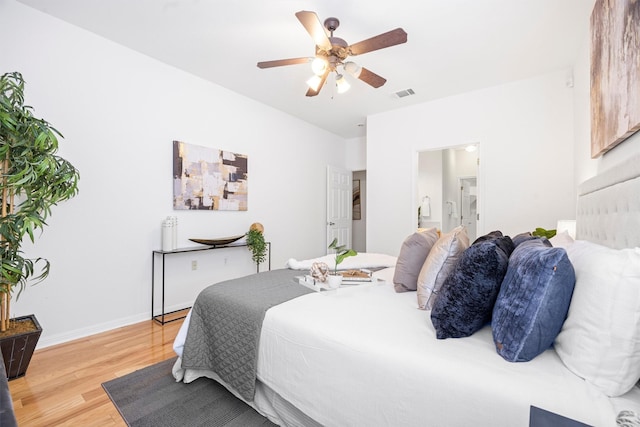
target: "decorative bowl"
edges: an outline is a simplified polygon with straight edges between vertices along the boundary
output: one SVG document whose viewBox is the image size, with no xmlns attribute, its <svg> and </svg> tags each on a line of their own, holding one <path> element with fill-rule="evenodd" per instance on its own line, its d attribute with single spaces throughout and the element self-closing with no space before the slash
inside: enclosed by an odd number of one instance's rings
<svg viewBox="0 0 640 427">
<path fill-rule="evenodd" d="M 202 239 L 190 238 L 189 240 L 196 243 L 212 246 L 220 246 L 227 245 L 241 239 L 245 235 L 240 235 L 236 236 L 228 237 L 213 239 Z"/>
</svg>

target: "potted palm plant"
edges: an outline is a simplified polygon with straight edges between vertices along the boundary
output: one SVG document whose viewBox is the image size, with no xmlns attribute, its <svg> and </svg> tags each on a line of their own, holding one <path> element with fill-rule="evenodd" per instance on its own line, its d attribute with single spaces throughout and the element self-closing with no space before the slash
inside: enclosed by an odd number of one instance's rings
<svg viewBox="0 0 640 427">
<path fill-rule="evenodd" d="M 25 82 L 20 72 L 10 72 L 0 77 L 0 259 L 0 344 L 8 378 L 12 379 L 24 375 L 41 332 L 41 328 L 34 315 L 11 319 L 11 300 L 13 296 L 18 297 L 29 281 L 37 283 L 45 279 L 50 271 L 50 262 L 43 258 L 27 258 L 21 248 L 25 235 L 34 243 L 37 229 L 43 230 L 52 207 L 60 202 L 71 198 L 77 194 L 79 174 L 71 163 L 57 155 L 59 138 L 63 136 L 46 121 L 33 115 L 33 108 L 24 104 L 24 90 Z M 20 351 L 25 354 L 11 354 L 12 350 Z"/>
</svg>

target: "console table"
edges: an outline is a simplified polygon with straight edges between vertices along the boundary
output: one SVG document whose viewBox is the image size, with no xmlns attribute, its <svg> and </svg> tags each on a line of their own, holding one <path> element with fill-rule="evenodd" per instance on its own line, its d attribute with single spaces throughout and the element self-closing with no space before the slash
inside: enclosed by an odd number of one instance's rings
<svg viewBox="0 0 640 427">
<path fill-rule="evenodd" d="M 241 247 L 246 248 L 248 244 L 244 243 L 232 243 L 224 245 L 214 246 L 203 246 L 179 248 L 170 251 L 156 250 L 152 250 L 152 281 L 151 312 L 152 320 L 162 325 L 174 321 L 182 319 L 187 316 L 175 317 L 167 321 L 166 316 L 191 307 L 187 307 L 169 312 L 165 312 L 165 257 L 174 254 L 178 254 L 190 252 L 207 251 L 218 249 Z M 162 262 L 161 291 L 161 313 L 157 315 L 154 314 L 155 310 L 155 275 L 156 277 L 155 263 L 156 257 L 160 257 Z M 271 270 L 271 242 L 266 242 L 268 250 L 268 269 Z M 259 266 L 257 266 L 257 272 L 259 272 Z"/>
</svg>

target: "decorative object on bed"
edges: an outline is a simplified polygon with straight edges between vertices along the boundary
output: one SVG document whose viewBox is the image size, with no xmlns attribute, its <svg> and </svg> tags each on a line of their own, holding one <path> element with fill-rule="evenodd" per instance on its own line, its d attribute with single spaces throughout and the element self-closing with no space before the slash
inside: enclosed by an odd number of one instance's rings
<svg viewBox="0 0 640 427">
<path fill-rule="evenodd" d="M 430 310 L 444 281 L 453 269 L 460 256 L 469 246 L 469 240 L 466 229 L 462 224 L 447 233 L 443 233 L 431 249 L 427 257 L 418 277 L 417 288 L 418 308 L 425 310 Z"/>
<path fill-rule="evenodd" d="M 0 75 L 0 203 L 2 207 L 0 217 L 0 329 L 7 340 L 13 341 L 8 349 L 15 348 L 15 354 L 4 348 L 3 358 L 8 372 L 12 366 L 21 366 L 17 376 L 25 375 L 35 345 L 25 345 L 23 325 L 37 323 L 32 314 L 34 321 L 25 322 L 10 318 L 12 311 L 10 302 L 13 297 L 18 298 L 29 282 L 39 283 L 48 277 L 50 269 L 49 260 L 39 257 L 27 258 L 22 246 L 25 242 L 35 243 L 37 229 L 43 231 L 53 206 L 72 198 L 78 193 L 79 173 L 72 164 L 57 154 L 59 146 L 58 137 L 63 137 L 50 123 L 33 115 L 33 108 L 25 104 L 25 80 L 20 72 L 11 72 Z M 32 341 L 38 341 L 41 330 L 39 326 L 30 328 Z M 31 246 L 27 252 L 33 255 Z"/>
<path fill-rule="evenodd" d="M 591 17 L 591 157 L 596 158 L 614 147 L 640 129 L 640 2 L 625 0 L 596 0 Z"/>
<path fill-rule="evenodd" d="M 338 274 L 330 274 L 326 277 L 325 284 L 326 282 L 326 287 L 330 289 L 335 289 L 339 288 L 342 283 L 343 278 L 342 275 Z"/>
<path fill-rule="evenodd" d="M 507 271 L 510 256 L 514 249 L 514 245 L 509 236 L 503 236 L 499 231 L 479 239 L 462 253 L 452 272 L 446 278 L 431 311 L 431 319 L 438 339 L 467 337 L 481 329 L 491 318 L 492 311 L 501 285 Z"/>
<path fill-rule="evenodd" d="M 616 418 L 616 422 L 619 427 L 640 427 L 640 415 L 634 411 L 626 410 L 622 410 Z"/>
<path fill-rule="evenodd" d="M 233 236 L 213 239 L 206 239 L 190 238 L 189 240 L 196 243 L 212 246 L 222 246 L 230 244 L 235 242 L 244 237 L 244 235 Z"/>
<path fill-rule="evenodd" d="M 345 258 L 354 256 L 358 255 L 356 251 L 352 249 L 346 248 L 346 245 L 338 245 L 338 239 L 334 238 L 328 248 L 334 250 L 334 257 L 335 261 L 334 270 L 334 274 L 337 275 L 338 265 L 342 263 L 345 259 Z"/>
<path fill-rule="evenodd" d="M 258 223 L 252 223 L 249 230 L 246 234 L 246 241 L 248 249 L 252 252 L 252 260 L 256 263 L 257 271 L 258 273 L 260 264 L 265 261 L 267 254 L 267 244 L 264 238 L 264 228 L 262 224 Z"/>
<path fill-rule="evenodd" d="M 350 282 L 372 282 L 372 272 L 368 270 L 353 269 L 349 270 L 341 271 L 339 274 L 343 277 L 343 281 Z"/>
<path fill-rule="evenodd" d="M 248 159 L 246 155 L 196 145 L 178 141 L 173 141 L 173 204 L 175 210 L 217 210 L 246 211 L 248 194 Z"/>
<path fill-rule="evenodd" d="M 327 264 L 323 262 L 314 262 L 311 267 L 310 274 L 312 278 L 321 282 L 325 282 L 329 273 L 329 268 Z"/>
<path fill-rule="evenodd" d="M 492 323 L 493 336 L 497 352 L 506 360 L 512 362 L 521 362 L 531 360 L 550 347 L 560 331 L 567 314 L 576 279 L 574 270 L 565 250 L 547 246 L 542 238 L 524 242 L 515 248 L 509 260 L 508 268 L 493 310 Z"/>
<path fill-rule="evenodd" d="M 566 366 L 573 372 L 595 386 L 608 396 L 619 396 L 630 390 L 640 378 L 640 249 L 612 249 L 590 242 L 578 240 L 567 246 L 567 253 L 575 269 L 577 282 L 567 319 L 555 343 L 557 353 Z"/>
<path fill-rule="evenodd" d="M 393 278 L 394 288 L 396 292 L 416 291 L 417 287 L 418 277 L 428 255 L 433 246 L 439 238 L 436 228 L 431 228 L 423 231 L 414 232 L 404 240 L 399 253 Z"/>
</svg>

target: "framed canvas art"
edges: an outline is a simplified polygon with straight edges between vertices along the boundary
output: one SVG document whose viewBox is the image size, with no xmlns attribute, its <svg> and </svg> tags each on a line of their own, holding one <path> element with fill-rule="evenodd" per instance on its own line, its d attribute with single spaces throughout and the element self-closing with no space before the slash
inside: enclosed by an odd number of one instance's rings
<svg viewBox="0 0 640 427">
<path fill-rule="evenodd" d="M 620 143 L 640 129 L 640 1 L 622 0 L 596 0 L 591 18 L 591 158 L 597 158 Z"/>
<path fill-rule="evenodd" d="M 175 210 L 212 210 L 247 211 L 248 183 L 248 160 L 246 155 L 231 152 L 187 143 L 179 141 L 173 141 L 173 204 Z"/>
</svg>

